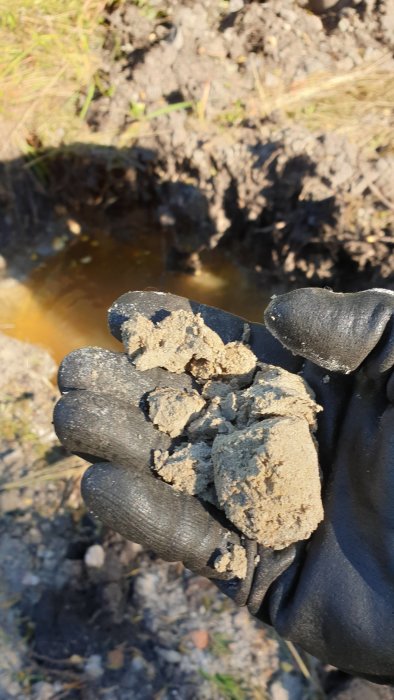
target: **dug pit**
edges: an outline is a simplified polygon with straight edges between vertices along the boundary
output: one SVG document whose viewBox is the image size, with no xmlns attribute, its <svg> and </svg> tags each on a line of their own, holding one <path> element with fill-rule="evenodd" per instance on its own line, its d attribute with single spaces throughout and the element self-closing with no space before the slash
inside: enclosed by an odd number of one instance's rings
<svg viewBox="0 0 394 700">
<path fill-rule="evenodd" d="M 200 315 L 179 309 L 156 324 L 138 313 L 122 325 L 122 335 L 129 355 L 137 368 L 144 370 L 160 367 L 175 373 L 187 372 L 196 380 L 195 389 L 186 391 L 160 387 L 151 392 L 147 398 L 150 419 L 156 427 L 176 440 L 169 451 L 155 450 L 152 466 L 158 476 L 178 491 L 197 496 L 221 509 L 241 534 L 277 551 L 309 537 L 323 517 L 320 475 L 314 432 L 316 428 L 316 414 L 323 409 L 316 403 L 314 393 L 302 377 L 276 366 L 260 363 L 246 342 L 248 331 L 246 327 L 243 340 L 225 344 L 216 332 L 207 326 Z M 219 571 L 230 571 L 241 579 L 246 576 L 246 555 L 243 547 L 237 546 L 218 553 L 214 566 Z"/>
</svg>

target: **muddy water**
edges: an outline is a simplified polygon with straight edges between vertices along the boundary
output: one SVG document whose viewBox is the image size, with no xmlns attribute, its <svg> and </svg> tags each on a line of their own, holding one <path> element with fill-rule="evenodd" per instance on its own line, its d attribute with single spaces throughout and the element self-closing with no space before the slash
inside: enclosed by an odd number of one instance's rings
<svg viewBox="0 0 394 700">
<path fill-rule="evenodd" d="M 256 287 L 247 275 L 215 250 L 206 255 L 201 274 L 195 277 L 166 271 L 162 237 L 144 232 L 135 236 L 132 244 L 117 241 L 107 235 L 95 232 L 92 236 L 80 235 L 62 251 L 41 263 L 25 284 L 9 282 L 0 287 L 0 330 L 20 339 L 40 345 L 48 349 L 57 362 L 72 349 L 86 345 L 97 345 L 120 350 L 119 343 L 110 337 L 106 327 L 106 310 L 115 298 L 130 290 L 152 289 L 171 292 L 228 310 L 252 320 L 260 320 L 269 296 Z"/>
</svg>

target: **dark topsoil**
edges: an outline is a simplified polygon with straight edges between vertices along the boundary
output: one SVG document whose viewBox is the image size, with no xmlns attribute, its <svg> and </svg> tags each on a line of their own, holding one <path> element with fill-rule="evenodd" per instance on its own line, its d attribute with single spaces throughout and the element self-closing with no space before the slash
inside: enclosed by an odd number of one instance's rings
<svg viewBox="0 0 394 700">
<path fill-rule="evenodd" d="M 108 128 L 120 136 L 131 122 L 129 103 L 145 102 L 147 111 L 163 97 L 167 104 L 201 100 L 209 93 L 202 120 L 184 109 L 158 117 L 132 147 L 72 147 L 54 151 L 30 169 L 20 158 L 2 165 L 0 200 L 5 212 L 0 224 L 1 252 L 13 275 L 27 271 L 32 253 L 47 254 L 55 237 L 73 238 L 66 225 L 69 216 L 82 221 L 107 220 L 116 233 L 117 221 L 141 204 L 149 207 L 171 243 L 168 266 L 195 270 L 200 251 L 218 245 L 250 270 L 258 282 L 271 287 L 316 284 L 345 290 L 380 285 L 393 289 L 394 156 L 384 149 L 369 155 L 346 137 L 333 132 L 313 133 L 301 124 L 282 123 L 278 114 L 264 120 L 256 114 L 252 65 L 265 76 L 267 86 L 280 69 L 289 84 L 319 70 L 352 69 L 364 58 L 374 60 L 392 53 L 393 10 L 388 2 L 363 2 L 320 19 L 288 0 L 273 0 L 269 2 L 185 3 L 177 1 L 157 4 L 128 3 L 108 9 L 105 19 L 108 30 L 102 78 L 117 89 L 112 96 L 97 93 L 87 116 L 93 132 Z M 103 528 L 83 510 L 77 477 L 69 476 L 57 481 L 36 481 L 0 494 L 0 698 L 118 700 L 246 698 L 284 700 L 324 697 L 393 699 L 393 692 L 357 680 L 351 690 L 347 678 L 308 659 L 312 677 L 306 679 L 294 662 L 285 644 L 221 596 L 209 582 L 191 575 L 176 564 L 166 564 Z M 70 469 L 81 464 L 59 448 L 50 422 L 56 392 L 49 380 L 55 369 L 45 352 L 2 336 L 0 343 L 0 456 L 3 481 L 40 474 L 44 468 Z M 89 564 L 94 553 L 96 568 Z"/>
</svg>

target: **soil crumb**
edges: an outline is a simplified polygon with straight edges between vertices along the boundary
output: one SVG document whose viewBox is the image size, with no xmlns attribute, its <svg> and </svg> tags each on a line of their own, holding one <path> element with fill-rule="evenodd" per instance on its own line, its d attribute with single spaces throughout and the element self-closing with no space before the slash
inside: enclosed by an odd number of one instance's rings
<svg viewBox="0 0 394 700">
<path fill-rule="evenodd" d="M 257 359 L 252 351 L 241 342 L 233 342 L 225 345 L 218 334 L 205 325 L 201 315 L 183 310 L 179 310 L 172 313 L 157 324 L 137 313 L 122 325 L 122 336 L 129 355 L 138 369 L 143 370 L 159 367 L 178 373 L 187 371 L 200 380 L 206 380 L 221 375 L 242 377 L 246 379 L 254 371 Z"/>
<path fill-rule="evenodd" d="M 201 495 L 213 482 L 213 468 L 211 458 L 211 448 L 204 442 L 197 443 L 175 448 L 174 452 L 170 455 L 167 451 L 156 450 L 154 453 L 154 470 L 167 482 L 174 486 L 178 491 L 193 495 Z"/>
<path fill-rule="evenodd" d="M 313 430 L 316 426 L 316 413 L 321 410 L 314 399 L 314 394 L 303 378 L 298 375 L 290 373 L 280 367 L 269 365 L 262 365 L 254 380 L 253 385 L 243 392 L 237 415 L 237 425 L 242 427 L 251 424 L 255 421 L 270 416 L 291 416 L 304 418 Z M 226 397 L 227 403 L 230 397 Z"/>
<path fill-rule="evenodd" d="M 240 545 L 234 544 L 236 545 L 229 545 L 229 549 L 219 554 L 214 561 L 214 569 L 220 573 L 232 572 L 231 573 L 240 579 L 245 579 L 247 572 L 247 559 L 245 549 Z"/>
<path fill-rule="evenodd" d="M 181 442 L 168 451 L 154 452 L 153 468 L 161 478 L 179 491 L 200 497 L 218 506 L 242 534 L 266 547 L 281 549 L 309 537 L 323 517 L 320 487 L 320 473 L 313 431 L 316 427 L 316 414 L 322 409 L 315 401 L 314 393 L 303 378 L 276 366 L 260 363 L 245 342 L 224 343 L 217 334 L 205 325 L 201 316 L 185 311 L 175 311 L 156 325 L 139 314 L 122 326 L 128 351 L 137 367 L 146 369 L 160 366 L 175 373 L 184 372 L 192 374 L 197 380 L 197 390 L 180 391 L 168 388 L 157 388 L 148 397 L 150 418 L 158 428 Z M 215 562 L 217 571 L 242 572 L 242 565 L 234 550 L 225 550 Z"/>
<path fill-rule="evenodd" d="M 172 388 L 158 388 L 149 394 L 148 400 L 149 406 L 149 416 L 151 420 L 158 429 L 173 437 L 180 436 L 188 422 L 196 418 L 204 407 L 206 402 L 198 392 L 194 390 L 190 391 L 182 391 Z"/>
</svg>

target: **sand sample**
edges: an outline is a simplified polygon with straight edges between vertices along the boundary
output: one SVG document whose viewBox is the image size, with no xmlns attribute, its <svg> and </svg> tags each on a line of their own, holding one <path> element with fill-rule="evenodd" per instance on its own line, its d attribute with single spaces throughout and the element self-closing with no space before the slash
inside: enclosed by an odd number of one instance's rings
<svg viewBox="0 0 394 700">
<path fill-rule="evenodd" d="M 122 326 L 122 334 L 128 353 L 137 368 L 143 370 L 160 367 L 176 373 L 187 372 L 196 380 L 195 389 L 182 391 L 172 388 L 158 388 L 147 396 L 149 416 L 155 426 L 177 440 L 169 451 L 155 450 L 152 467 L 160 477 L 179 491 L 197 496 L 220 508 L 241 534 L 271 549 L 282 549 L 297 541 L 308 538 L 323 518 L 319 464 L 313 432 L 316 428 L 316 413 L 322 409 L 316 402 L 313 392 L 302 377 L 288 372 L 279 367 L 259 362 L 245 342 L 238 341 L 225 344 L 217 334 L 205 324 L 200 315 L 182 310 L 171 313 L 156 324 L 137 313 Z M 217 556 L 214 565 L 218 572 L 230 571 L 241 579 L 246 576 L 246 555 L 244 547 L 231 545 Z"/>
</svg>

